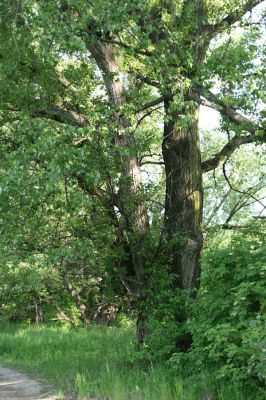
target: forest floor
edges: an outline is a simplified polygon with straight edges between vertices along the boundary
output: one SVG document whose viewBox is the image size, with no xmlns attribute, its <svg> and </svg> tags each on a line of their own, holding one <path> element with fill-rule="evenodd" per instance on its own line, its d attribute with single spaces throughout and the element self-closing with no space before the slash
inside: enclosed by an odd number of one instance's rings
<svg viewBox="0 0 266 400">
<path fill-rule="evenodd" d="M 0 400 L 55 400 L 60 398 L 50 395 L 50 389 L 43 385 L 39 382 L 31 379 L 26 375 L 11 369 L 0 366 Z"/>
</svg>

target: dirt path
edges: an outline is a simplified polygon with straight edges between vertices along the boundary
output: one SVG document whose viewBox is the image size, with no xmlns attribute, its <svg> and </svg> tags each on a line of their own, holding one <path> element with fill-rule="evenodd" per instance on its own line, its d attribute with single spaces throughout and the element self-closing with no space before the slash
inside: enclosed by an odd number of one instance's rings
<svg viewBox="0 0 266 400">
<path fill-rule="evenodd" d="M 60 398 L 47 394 L 48 390 L 42 386 L 39 382 L 33 380 L 23 374 L 8 368 L 2 367 L 0 365 L 0 400 L 56 400 Z"/>
</svg>

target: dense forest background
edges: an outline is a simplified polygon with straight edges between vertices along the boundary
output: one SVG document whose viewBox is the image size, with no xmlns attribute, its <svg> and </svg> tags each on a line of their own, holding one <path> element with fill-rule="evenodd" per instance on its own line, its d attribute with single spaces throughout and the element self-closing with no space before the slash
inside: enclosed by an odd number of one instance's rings
<svg viewBox="0 0 266 400">
<path fill-rule="evenodd" d="M 174 0 L 120 1 L 59 0 L 55 1 L 4 0 L 1 7 L 0 82 L 0 272 L 0 320 L 27 325 L 49 324 L 91 328 L 93 324 L 121 327 L 136 325 L 134 362 L 164 363 L 178 373 L 187 365 L 196 370 L 215 369 L 217 379 L 229 379 L 256 390 L 256 396 L 263 396 L 266 374 L 266 328 L 265 165 L 265 1 Z"/>
</svg>

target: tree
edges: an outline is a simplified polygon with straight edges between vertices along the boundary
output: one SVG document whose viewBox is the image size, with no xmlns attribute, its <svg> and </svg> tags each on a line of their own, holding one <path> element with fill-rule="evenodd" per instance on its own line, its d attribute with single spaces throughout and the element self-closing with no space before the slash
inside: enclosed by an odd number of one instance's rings
<svg viewBox="0 0 266 400">
<path fill-rule="evenodd" d="M 46 209 L 39 216 L 41 226 L 47 221 L 50 227 L 43 236 L 47 238 L 51 227 L 58 242 L 56 262 L 67 263 L 92 257 L 93 250 L 88 248 L 88 240 L 102 248 L 99 242 L 101 238 L 119 266 L 121 279 L 129 293 L 134 293 L 140 304 L 144 299 L 149 302 L 145 295 L 153 264 L 162 253 L 167 253 L 167 269 L 173 277 L 172 287 L 187 291 L 193 297 L 199 285 L 200 272 L 199 261 L 203 244 L 202 225 L 203 201 L 202 174 L 224 165 L 235 150 L 244 144 L 265 141 L 265 129 L 260 105 L 263 101 L 264 54 L 259 42 L 264 19 L 253 15 L 253 11 L 262 1 L 235 1 L 228 3 L 198 0 L 133 1 L 129 3 L 122 1 L 103 2 L 62 0 L 57 2 L 27 1 L 5 2 L 6 13 L 2 21 L 3 42 L 1 52 L 1 97 L 3 144 L 11 152 L 27 158 L 28 165 L 26 175 L 32 181 L 31 193 L 24 187 L 23 178 L 14 160 L 12 167 L 20 179 L 29 199 L 23 202 L 16 193 L 9 196 L 15 206 L 27 208 L 29 202 L 35 210 L 40 209 L 36 196 Z M 201 105 L 217 110 L 222 116 L 222 128 L 229 132 L 228 141 L 214 156 L 206 160 L 201 160 L 198 120 Z M 161 130 L 162 156 L 156 162 L 152 156 L 147 162 L 163 164 L 165 175 L 164 217 L 157 212 L 157 225 L 153 223 L 154 212 L 150 200 L 152 191 L 144 181 L 141 168 L 156 145 Z M 138 321 L 138 341 L 143 342 L 146 332 L 145 315 L 140 306 Z M 72 235 L 70 242 L 58 238 L 58 227 L 61 223 L 64 235 Z M 42 176 L 41 195 L 34 186 L 34 178 Z M 48 215 L 49 210 L 55 216 L 55 220 Z M 21 246 L 26 246 L 22 237 Z M 103 237 L 109 231 L 109 238 Z"/>
</svg>

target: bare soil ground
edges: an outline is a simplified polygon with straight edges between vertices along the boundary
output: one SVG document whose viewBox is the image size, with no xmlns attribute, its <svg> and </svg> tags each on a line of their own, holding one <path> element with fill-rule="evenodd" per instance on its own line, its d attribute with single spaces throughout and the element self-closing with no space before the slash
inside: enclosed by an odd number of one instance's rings
<svg viewBox="0 0 266 400">
<path fill-rule="evenodd" d="M 42 385 L 37 381 L 33 380 L 24 374 L 18 372 L 14 370 L 0 366 L 0 400 L 59 400 L 59 397 L 51 395 L 51 390 L 46 387 Z"/>
</svg>

